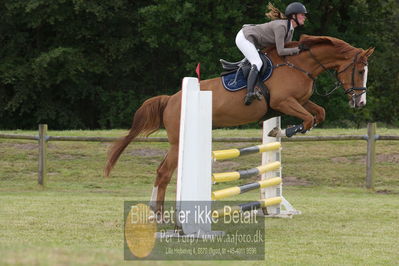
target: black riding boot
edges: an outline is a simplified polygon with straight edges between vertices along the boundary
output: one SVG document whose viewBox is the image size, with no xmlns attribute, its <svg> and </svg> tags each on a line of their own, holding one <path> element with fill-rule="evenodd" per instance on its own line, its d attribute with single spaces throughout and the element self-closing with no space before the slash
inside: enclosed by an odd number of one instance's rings
<svg viewBox="0 0 399 266">
<path fill-rule="evenodd" d="M 245 105 L 250 105 L 255 98 L 257 98 L 257 96 L 255 92 L 254 93 L 255 86 L 257 82 L 258 78 L 258 74 L 259 72 L 256 65 L 254 65 L 256 64 L 252 65 L 250 72 L 248 75 L 247 84 L 247 94 L 245 97 L 244 101 Z"/>
</svg>

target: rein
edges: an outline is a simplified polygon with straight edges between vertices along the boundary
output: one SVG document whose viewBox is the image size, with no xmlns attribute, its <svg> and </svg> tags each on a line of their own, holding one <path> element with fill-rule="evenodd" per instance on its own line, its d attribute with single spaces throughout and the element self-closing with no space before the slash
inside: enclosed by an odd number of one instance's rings
<svg viewBox="0 0 399 266">
<path fill-rule="evenodd" d="M 287 61 L 285 61 L 285 63 L 274 65 L 273 64 L 273 69 L 284 66 L 287 66 L 302 72 L 306 74 L 308 77 L 314 81 L 316 80 L 310 72 L 308 72 L 305 70 L 299 67 L 298 67 L 291 63 Z"/>
<path fill-rule="evenodd" d="M 323 97 L 327 97 L 329 96 L 336 91 L 339 87 L 343 85 L 343 83 L 339 80 L 337 72 L 335 75 L 326 67 L 318 60 L 312 52 L 310 48 L 309 51 L 308 49 L 309 53 L 311 56 L 323 69 L 325 71 L 332 77 L 336 79 L 335 86 L 332 90 L 326 93 L 322 94 L 319 93 L 315 84 L 314 83 L 313 89 L 316 93 L 318 95 Z M 346 68 L 345 69 L 346 71 Z"/>
<path fill-rule="evenodd" d="M 321 66 L 323 70 L 330 74 L 330 75 L 336 79 L 335 87 L 330 91 L 324 94 L 320 94 L 317 89 L 316 83 L 316 79 L 313 74 L 291 63 L 285 58 L 284 63 L 275 65 L 274 64 L 273 69 L 284 66 L 287 66 L 302 72 L 306 74 L 313 82 L 313 91 L 318 95 L 324 97 L 330 96 L 336 90 L 345 84 L 339 79 L 338 75 L 346 71 L 353 65 L 352 74 L 352 87 L 346 90 L 345 89 L 345 94 L 350 94 L 352 98 L 359 97 L 366 92 L 366 87 L 354 87 L 355 70 L 356 62 L 358 55 L 361 53 L 359 52 L 356 54 L 353 61 L 349 64 L 342 70 L 334 74 L 317 59 L 309 48 L 309 53 L 313 59 L 317 62 L 319 66 Z M 359 94 L 355 94 L 354 91 L 364 91 Z"/>
</svg>

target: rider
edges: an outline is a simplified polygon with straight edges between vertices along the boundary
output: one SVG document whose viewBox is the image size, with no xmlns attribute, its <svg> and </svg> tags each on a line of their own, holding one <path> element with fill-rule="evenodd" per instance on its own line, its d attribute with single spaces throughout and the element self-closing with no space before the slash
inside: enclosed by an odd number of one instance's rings
<svg viewBox="0 0 399 266">
<path fill-rule="evenodd" d="M 284 45 L 292 40 L 294 28 L 304 25 L 306 18 L 307 11 L 305 6 L 298 2 L 294 2 L 286 6 L 285 15 L 282 13 L 270 3 L 268 6 L 269 12 L 265 15 L 273 21 L 267 22 L 269 23 L 244 25 L 243 27 L 238 33 L 236 37 L 236 44 L 239 49 L 244 55 L 251 65 L 251 69 L 248 76 L 247 87 L 247 94 L 244 101 L 245 105 L 249 105 L 257 95 L 254 91 L 255 86 L 258 78 L 258 74 L 263 64 L 258 52 L 259 50 L 273 46 L 276 46 L 277 52 L 279 56 L 294 55 L 307 48 L 301 46 L 290 48 L 285 48 Z"/>
</svg>

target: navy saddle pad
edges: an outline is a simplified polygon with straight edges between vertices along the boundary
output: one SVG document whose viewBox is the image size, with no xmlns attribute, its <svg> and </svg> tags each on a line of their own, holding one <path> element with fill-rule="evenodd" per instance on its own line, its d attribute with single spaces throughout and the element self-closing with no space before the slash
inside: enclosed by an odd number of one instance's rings
<svg viewBox="0 0 399 266">
<path fill-rule="evenodd" d="M 236 91 L 246 88 L 247 84 L 247 80 L 241 68 L 236 71 L 231 73 L 229 73 L 221 77 L 222 79 L 223 86 L 228 90 L 233 92 Z M 265 55 L 266 60 L 263 60 L 263 65 L 261 71 L 262 76 L 260 78 L 263 82 L 270 78 L 273 69 L 271 60 L 266 56 Z"/>
</svg>

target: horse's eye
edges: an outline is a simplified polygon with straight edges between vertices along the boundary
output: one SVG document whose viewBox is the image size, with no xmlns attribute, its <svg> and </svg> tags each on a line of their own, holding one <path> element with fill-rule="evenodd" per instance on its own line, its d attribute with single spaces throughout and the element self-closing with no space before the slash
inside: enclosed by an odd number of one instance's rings
<svg viewBox="0 0 399 266">
<path fill-rule="evenodd" d="M 359 73 L 359 75 L 363 75 L 365 71 L 364 70 L 360 70 Z"/>
</svg>

